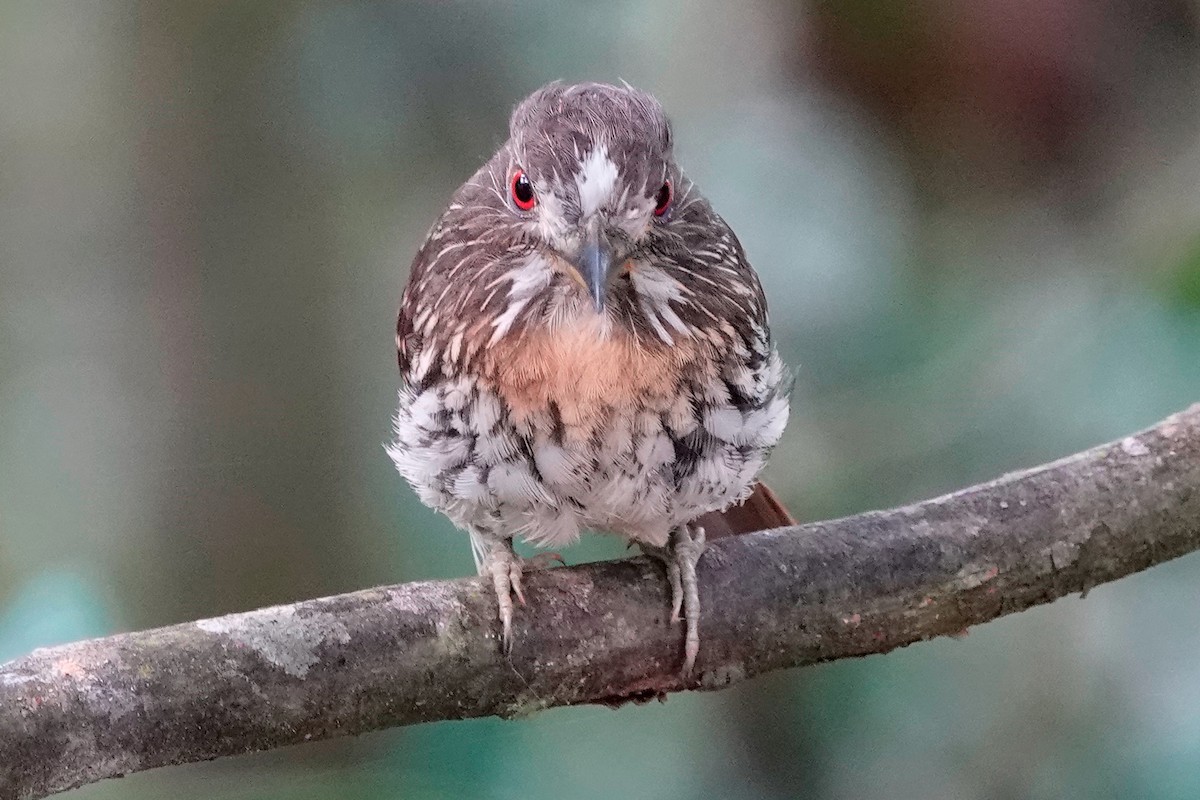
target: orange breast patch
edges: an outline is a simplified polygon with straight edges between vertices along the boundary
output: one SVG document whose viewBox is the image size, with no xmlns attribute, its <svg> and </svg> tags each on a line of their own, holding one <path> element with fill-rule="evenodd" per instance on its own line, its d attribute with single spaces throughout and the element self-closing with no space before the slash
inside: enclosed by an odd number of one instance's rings
<svg viewBox="0 0 1200 800">
<path fill-rule="evenodd" d="M 585 322 L 559 331 L 530 331 L 497 344 L 489 355 L 488 372 L 517 422 L 547 411 L 552 403 L 556 403 L 568 436 L 588 436 L 599 425 L 603 425 L 614 412 L 639 409 L 666 409 L 675 401 L 683 368 L 696 359 L 699 350 L 690 339 L 671 346 L 636 341 L 633 336 L 615 328 L 602 332 L 598 323 Z"/>
</svg>

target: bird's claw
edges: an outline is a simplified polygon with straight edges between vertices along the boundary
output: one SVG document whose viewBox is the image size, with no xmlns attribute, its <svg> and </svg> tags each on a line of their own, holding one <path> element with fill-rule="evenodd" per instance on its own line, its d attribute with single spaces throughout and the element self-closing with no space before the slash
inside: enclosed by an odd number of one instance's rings
<svg viewBox="0 0 1200 800">
<path fill-rule="evenodd" d="M 705 548 L 705 532 L 701 526 L 685 525 L 674 530 L 671 534 L 668 545 L 663 548 L 649 548 L 645 551 L 664 563 L 672 595 L 671 623 L 686 622 L 683 674 L 685 678 L 691 674 L 699 651 L 699 626 L 700 612 L 696 566 Z"/>
<path fill-rule="evenodd" d="M 498 617 L 501 623 L 504 654 L 510 654 L 513 646 L 513 634 L 514 596 L 517 604 L 523 606 L 527 604 L 523 588 L 523 576 L 526 568 L 543 569 L 556 562 L 566 565 L 561 555 L 553 552 L 539 553 L 527 561 L 514 552 L 512 539 L 496 540 L 488 547 L 479 568 L 480 574 L 491 578 L 498 605 Z"/>
<path fill-rule="evenodd" d="M 519 557 L 515 557 L 509 566 L 509 580 L 511 587 L 512 594 L 517 598 L 518 603 L 522 606 L 526 606 L 526 600 L 523 591 L 523 560 Z"/>
<path fill-rule="evenodd" d="M 514 552 L 511 539 L 506 539 L 498 542 L 489 549 L 480 567 L 480 572 L 491 577 L 498 604 L 498 614 L 502 629 L 502 639 L 504 654 L 511 653 L 513 644 L 512 627 L 514 606 L 513 595 L 521 606 L 527 605 L 523 590 L 523 559 Z"/>
</svg>

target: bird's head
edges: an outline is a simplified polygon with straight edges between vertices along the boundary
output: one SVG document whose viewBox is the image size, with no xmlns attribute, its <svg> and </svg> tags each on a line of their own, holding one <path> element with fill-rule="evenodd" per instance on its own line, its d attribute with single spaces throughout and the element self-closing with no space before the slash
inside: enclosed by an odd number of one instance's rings
<svg viewBox="0 0 1200 800">
<path fill-rule="evenodd" d="M 679 172 L 673 161 L 671 128 L 660 105 L 653 97 L 636 89 L 593 84 L 570 86 L 552 84 L 529 97 L 513 112 L 509 139 L 496 160 L 503 173 L 513 236 L 532 243 L 589 298 L 595 313 L 604 313 L 617 278 L 629 274 L 637 257 L 669 244 L 671 215 Z"/>
<path fill-rule="evenodd" d="M 433 349 L 457 363 L 516 333 L 584 328 L 606 338 L 616 332 L 646 346 L 671 347 L 686 339 L 717 348 L 765 336 L 765 306 L 758 283 L 735 236 L 674 162 L 670 126 L 660 104 L 650 95 L 627 86 L 552 84 L 535 92 L 514 110 L 508 139 L 485 165 L 458 190 L 418 255 L 401 310 L 398 332 L 402 366 L 412 351 Z"/>
</svg>

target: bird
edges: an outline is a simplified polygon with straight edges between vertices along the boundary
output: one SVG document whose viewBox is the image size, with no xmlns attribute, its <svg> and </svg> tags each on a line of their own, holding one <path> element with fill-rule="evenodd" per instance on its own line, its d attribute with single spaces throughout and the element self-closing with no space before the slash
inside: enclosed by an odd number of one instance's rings
<svg viewBox="0 0 1200 800">
<path fill-rule="evenodd" d="M 422 501 L 468 533 L 477 569 L 495 591 L 504 652 L 512 652 L 514 599 L 524 607 L 524 560 L 513 550 L 515 538 L 541 548 L 562 548 L 588 530 L 615 533 L 664 564 L 671 592 L 671 621 L 685 623 L 682 673 L 692 674 L 699 650 L 701 613 L 696 566 L 705 548 L 707 530 L 791 525 L 791 516 L 757 478 L 788 422 L 791 377 L 771 337 L 764 291 L 737 237 L 674 160 L 672 126 L 656 98 L 627 84 L 553 82 L 533 92 L 512 111 L 507 141 L 453 195 L 413 260 L 399 306 L 395 337 L 402 385 L 388 455 Z M 729 511 L 750 498 L 738 518 Z"/>
</svg>

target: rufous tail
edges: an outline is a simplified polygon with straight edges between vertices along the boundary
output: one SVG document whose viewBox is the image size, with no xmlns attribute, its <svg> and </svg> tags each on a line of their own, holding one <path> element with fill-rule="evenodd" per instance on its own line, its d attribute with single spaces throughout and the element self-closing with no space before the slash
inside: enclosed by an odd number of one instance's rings
<svg viewBox="0 0 1200 800">
<path fill-rule="evenodd" d="M 796 521 L 771 489 L 762 482 L 757 482 L 749 497 L 742 503 L 719 512 L 709 512 L 698 518 L 694 523 L 704 528 L 707 540 L 796 525 Z"/>
</svg>

